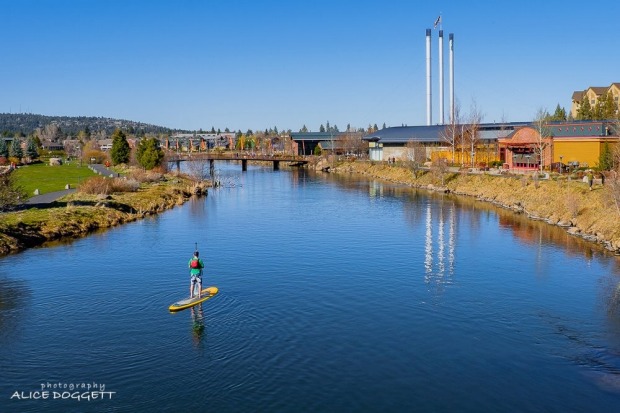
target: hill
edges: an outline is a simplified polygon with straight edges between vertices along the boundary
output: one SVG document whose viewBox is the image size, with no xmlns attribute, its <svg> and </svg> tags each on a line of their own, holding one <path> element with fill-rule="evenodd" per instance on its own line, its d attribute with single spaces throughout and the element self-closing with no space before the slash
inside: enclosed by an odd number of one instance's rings
<svg viewBox="0 0 620 413">
<path fill-rule="evenodd" d="M 178 131 L 165 127 L 128 120 L 100 117 L 92 117 L 80 116 L 76 117 L 68 116 L 52 116 L 24 113 L 16 114 L 0 113 L 0 133 L 6 136 L 11 136 L 18 132 L 28 135 L 38 128 L 43 129 L 46 125 L 54 124 L 59 127 L 62 132 L 65 136 L 75 136 L 79 131 L 88 129 L 92 133 L 103 131 L 109 136 L 116 128 L 119 128 L 137 133 L 160 134 L 160 133 L 167 134 Z"/>
</svg>

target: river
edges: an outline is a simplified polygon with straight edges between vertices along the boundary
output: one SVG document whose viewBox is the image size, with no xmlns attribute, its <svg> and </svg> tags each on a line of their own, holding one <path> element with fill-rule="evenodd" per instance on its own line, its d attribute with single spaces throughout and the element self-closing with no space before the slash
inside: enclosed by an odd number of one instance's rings
<svg viewBox="0 0 620 413">
<path fill-rule="evenodd" d="M 616 412 L 620 405 L 620 258 L 561 230 L 472 200 L 414 190 L 390 183 L 297 170 L 278 170 L 251 165 L 244 174 L 235 163 L 216 163 L 225 186 L 160 215 L 75 240 L 34 249 L 0 259 L 0 412 L 151 412 L 158 411 L 251 412 Z M 220 293 L 196 309 L 170 314 L 167 306 L 188 294 L 187 264 L 196 244 L 206 265 L 205 285 L 218 285 Z"/>
</svg>

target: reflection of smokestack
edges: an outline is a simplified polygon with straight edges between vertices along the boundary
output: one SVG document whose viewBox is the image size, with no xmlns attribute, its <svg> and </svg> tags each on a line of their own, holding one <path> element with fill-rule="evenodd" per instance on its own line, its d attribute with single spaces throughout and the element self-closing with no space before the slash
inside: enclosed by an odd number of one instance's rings
<svg viewBox="0 0 620 413">
<path fill-rule="evenodd" d="M 454 117 L 455 106 L 454 95 L 454 59 L 453 52 L 454 34 L 450 32 L 449 37 L 449 80 L 450 86 L 449 84 L 450 90 L 450 123 L 452 124 L 455 122 Z"/>
<path fill-rule="evenodd" d="M 431 80 L 431 29 L 426 29 L 426 73 L 427 77 L 426 81 L 427 97 L 427 125 L 432 125 L 432 109 L 431 107 L 432 103 Z"/>
<path fill-rule="evenodd" d="M 444 84 L 443 61 L 443 30 L 440 30 L 439 33 L 439 118 L 440 124 L 444 124 Z"/>
</svg>

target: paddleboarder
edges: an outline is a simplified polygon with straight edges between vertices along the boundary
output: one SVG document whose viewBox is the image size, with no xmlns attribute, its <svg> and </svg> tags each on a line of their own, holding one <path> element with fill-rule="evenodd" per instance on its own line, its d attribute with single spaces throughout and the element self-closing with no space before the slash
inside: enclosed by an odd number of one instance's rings
<svg viewBox="0 0 620 413">
<path fill-rule="evenodd" d="M 204 263 L 199 257 L 199 252 L 200 251 L 196 250 L 192 258 L 188 261 L 188 266 L 190 270 L 190 298 L 194 298 L 194 293 L 195 285 L 198 284 L 198 298 L 201 298 L 202 282 L 202 271 L 204 267 Z"/>
</svg>

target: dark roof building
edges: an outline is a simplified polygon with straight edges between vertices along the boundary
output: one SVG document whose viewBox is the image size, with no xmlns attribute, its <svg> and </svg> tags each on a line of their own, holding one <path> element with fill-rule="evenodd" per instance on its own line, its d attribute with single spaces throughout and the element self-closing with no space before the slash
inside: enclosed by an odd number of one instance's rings
<svg viewBox="0 0 620 413">
<path fill-rule="evenodd" d="M 428 145 L 431 144 L 443 144 L 442 134 L 448 125 L 432 125 L 430 126 L 413 126 L 391 127 L 379 130 L 371 134 L 367 134 L 363 139 L 372 142 L 380 142 L 389 145 L 393 144 L 404 145 L 410 141 L 418 141 Z M 530 124 L 530 122 L 512 122 L 506 123 L 478 124 L 479 139 L 485 141 L 495 141 L 500 137 L 504 137 L 519 127 Z"/>
</svg>

